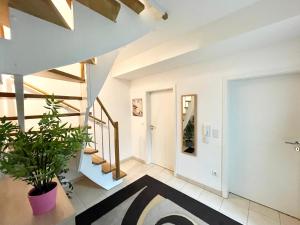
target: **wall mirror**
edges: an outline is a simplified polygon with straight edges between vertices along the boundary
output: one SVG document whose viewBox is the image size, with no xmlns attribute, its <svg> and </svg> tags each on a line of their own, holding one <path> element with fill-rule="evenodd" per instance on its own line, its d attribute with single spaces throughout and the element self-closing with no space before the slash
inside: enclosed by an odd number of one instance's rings
<svg viewBox="0 0 300 225">
<path fill-rule="evenodd" d="M 197 122 L 196 124 L 197 106 L 196 107 L 197 100 L 197 96 L 195 95 L 183 95 L 181 99 L 182 111 L 181 115 L 182 121 L 182 152 L 190 154 L 195 154 L 196 152 L 196 128 Z"/>
</svg>

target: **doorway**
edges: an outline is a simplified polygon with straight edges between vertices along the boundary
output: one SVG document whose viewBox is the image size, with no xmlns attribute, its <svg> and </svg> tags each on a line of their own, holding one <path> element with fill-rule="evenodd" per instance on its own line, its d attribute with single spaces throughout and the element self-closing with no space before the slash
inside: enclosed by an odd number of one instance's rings
<svg viewBox="0 0 300 225">
<path fill-rule="evenodd" d="M 155 164 L 170 170 L 174 172 L 175 164 L 175 153 L 176 155 L 175 146 L 175 127 L 176 123 L 175 116 L 175 99 L 173 89 L 167 89 L 169 90 L 155 91 L 149 93 L 149 117 L 150 139 L 150 147 L 151 145 L 150 156 L 151 162 Z"/>
<path fill-rule="evenodd" d="M 300 140 L 300 75 L 281 75 L 259 78 L 236 80 L 230 81 L 228 85 L 228 156 L 229 192 L 233 193 L 295 217 L 300 218 L 300 152 L 297 151 L 297 144 L 287 144 L 286 142 L 294 143 Z"/>
</svg>

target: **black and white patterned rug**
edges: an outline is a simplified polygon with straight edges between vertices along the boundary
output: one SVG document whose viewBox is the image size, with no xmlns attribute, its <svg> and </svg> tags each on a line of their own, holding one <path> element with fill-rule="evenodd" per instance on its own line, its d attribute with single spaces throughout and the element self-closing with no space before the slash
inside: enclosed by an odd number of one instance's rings
<svg viewBox="0 0 300 225">
<path fill-rule="evenodd" d="M 235 221 L 215 210 L 182 193 L 151 177 L 146 175 L 97 204 L 76 216 L 76 225 L 208 225 L 239 225 L 241 224 Z"/>
</svg>

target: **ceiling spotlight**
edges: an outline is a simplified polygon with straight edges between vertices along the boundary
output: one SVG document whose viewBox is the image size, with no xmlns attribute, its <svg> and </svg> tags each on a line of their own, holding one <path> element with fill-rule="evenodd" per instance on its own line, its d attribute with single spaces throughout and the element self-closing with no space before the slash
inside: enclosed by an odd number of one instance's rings
<svg viewBox="0 0 300 225">
<path fill-rule="evenodd" d="M 156 16 L 165 20 L 169 19 L 168 18 L 168 14 L 166 10 L 155 0 L 145 0 L 145 4 L 148 9 L 153 11 Z"/>
</svg>

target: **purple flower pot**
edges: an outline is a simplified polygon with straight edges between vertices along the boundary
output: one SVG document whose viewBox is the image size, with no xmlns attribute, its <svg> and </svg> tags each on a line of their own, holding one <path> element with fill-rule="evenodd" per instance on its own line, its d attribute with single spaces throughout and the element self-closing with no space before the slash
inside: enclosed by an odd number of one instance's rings
<svg viewBox="0 0 300 225">
<path fill-rule="evenodd" d="M 50 211 L 54 208 L 55 208 L 56 204 L 57 184 L 56 182 L 53 182 L 53 188 L 49 191 L 46 193 L 39 195 L 31 195 L 33 194 L 35 190 L 34 188 L 29 191 L 28 196 L 29 201 L 34 215 L 40 215 Z"/>
</svg>

